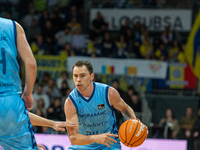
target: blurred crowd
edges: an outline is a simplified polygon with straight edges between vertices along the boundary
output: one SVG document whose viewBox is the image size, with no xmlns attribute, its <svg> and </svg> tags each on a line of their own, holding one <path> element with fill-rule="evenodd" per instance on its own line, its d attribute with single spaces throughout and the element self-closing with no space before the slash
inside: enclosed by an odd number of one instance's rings
<svg viewBox="0 0 200 150">
<path fill-rule="evenodd" d="M 152 138 L 156 138 L 173 139 L 183 139 L 187 140 L 187 150 L 199 150 L 200 148 L 200 109 L 198 109 L 198 114 L 194 114 L 193 112 L 193 108 L 191 107 L 187 107 L 185 111 L 185 115 L 180 118 L 180 120 L 178 120 L 175 116 L 174 110 L 170 108 L 167 109 L 165 115 L 164 113 L 163 118 L 160 119 L 159 124 L 154 125 L 151 129 L 150 127 L 150 134 Z"/>
<path fill-rule="evenodd" d="M 107 3 L 111 3 L 117 7 L 123 7 L 124 4 L 132 2 L 124 0 L 119 1 L 83 1 L 60 1 L 30 0 L 20 4 L 20 0 L 17 8 L 24 8 L 18 10 L 18 19 L 15 19 L 16 15 L 14 10 L 15 6 L 10 8 L 14 8 L 8 11 L 2 11 L 1 14 L 4 17 L 17 20 L 24 28 L 27 38 L 32 50 L 35 55 L 59 55 L 63 57 L 74 56 L 106 57 L 113 58 L 132 58 L 151 59 L 174 62 L 185 62 L 184 49 L 185 51 L 185 40 L 177 30 L 173 29 L 167 25 L 160 35 L 156 37 L 150 33 L 146 26 L 138 21 L 131 25 L 129 19 L 126 19 L 118 32 L 117 30 L 114 35 L 108 30 L 106 21 L 104 20 L 104 16 L 99 12 L 97 12 L 96 17 L 91 23 L 86 19 L 89 15 L 89 11 L 86 11 L 85 5 L 89 5 L 89 2 L 91 7 L 102 7 L 111 6 Z M 147 4 L 154 3 L 157 5 L 160 1 L 150 0 L 144 0 L 142 6 L 146 6 Z M 173 6 L 177 6 L 174 3 Z M 84 26 L 88 25 L 88 27 Z"/>
</svg>

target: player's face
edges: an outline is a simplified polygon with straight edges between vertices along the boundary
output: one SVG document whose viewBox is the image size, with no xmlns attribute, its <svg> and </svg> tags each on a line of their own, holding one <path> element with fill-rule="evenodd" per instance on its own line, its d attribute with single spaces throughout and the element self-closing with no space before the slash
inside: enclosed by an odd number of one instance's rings
<svg viewBox="0 0 200 150">
<path fill-rule="evenodd" d="M 88 71 L 86 66 L 79 67 L 75 66 L 73 70 L 73 78 L 75 85 L 79 91 L 83 91 L 87 90 L 88 87 L 91 83 L 94 77 L 94 76 L 93 72 L 92 74 L 88 73 L 90 72 Z"/>
</svg>

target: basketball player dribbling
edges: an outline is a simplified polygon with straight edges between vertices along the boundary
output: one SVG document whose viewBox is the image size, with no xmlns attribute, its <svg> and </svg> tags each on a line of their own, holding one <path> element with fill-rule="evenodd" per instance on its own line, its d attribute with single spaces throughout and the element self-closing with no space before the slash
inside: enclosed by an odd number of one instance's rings
<svg viewBox="0 0 200 150">
<path fill-rule="evenodd" d="M 67 149 L 72 150 L 76 149 L 77 150 L 120 150 L 121 148 L 120 142 L 117 134 L 118 132 L 116 125 L 116 120 L 114 112 L 114 108 L 118 110 L 123 114 L 126 119 L 136 119 L 135 114 L 131 107 L 126 104 L 117 91 L 117 90 L 105 84 L 93 82 L 94 74 L 92 65 L 87 61 L 82 61 L 80 60 L 74 64 L 72 69 L 73 73 L 73 78 L 76 88 L 71 92 L 66 100 L 65 105 L 65 110 L 66 120 L 72 122 L 76 123 L 76 127 L 71 128 L 67 128 L 69 138 L 72 145 Z"/>
</svg>

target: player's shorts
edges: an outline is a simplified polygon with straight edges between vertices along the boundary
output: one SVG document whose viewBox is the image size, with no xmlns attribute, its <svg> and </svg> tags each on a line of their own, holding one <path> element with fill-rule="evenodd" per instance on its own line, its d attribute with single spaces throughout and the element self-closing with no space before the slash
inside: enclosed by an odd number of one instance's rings
<svg viewBox="0 0 200 150">
<path fill-rule="evenodd" d="M 32 128 L 28 114 L 28 110 L 26 109 L 24 100 L 18 95 L 12 95 L 10 96 L 0 97 L 0 144 L 4 149 L 5 150 L 37 150 L 37 147 Z"/>
</svg>

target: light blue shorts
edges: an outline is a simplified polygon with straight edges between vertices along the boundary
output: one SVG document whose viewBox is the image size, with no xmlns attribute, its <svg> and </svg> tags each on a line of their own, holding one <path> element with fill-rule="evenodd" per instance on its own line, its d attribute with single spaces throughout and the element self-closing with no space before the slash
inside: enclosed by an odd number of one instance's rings
<svg viewBox="0 0 200 150">
<path fill-rule="evenodd" d="M 24 100 L 18 95 L 10 95 L 12 96 L 8 96 L 0 97 L 0 144 L 4 149 L 5 150 L 37 150 L 37 147 L 32 128 L 28 114 L 28 111 L 25 106 Z"/>
</svg>

